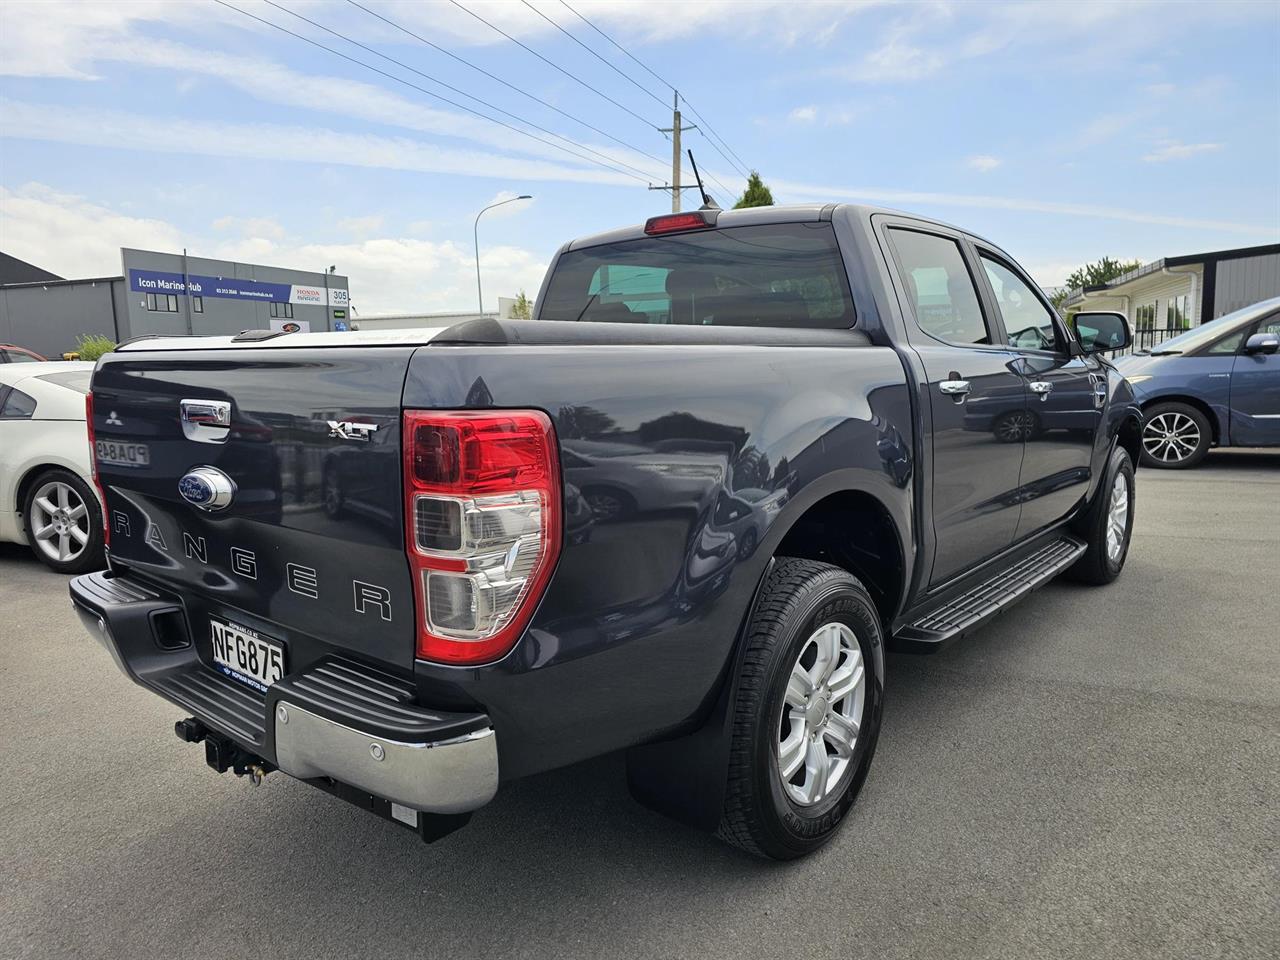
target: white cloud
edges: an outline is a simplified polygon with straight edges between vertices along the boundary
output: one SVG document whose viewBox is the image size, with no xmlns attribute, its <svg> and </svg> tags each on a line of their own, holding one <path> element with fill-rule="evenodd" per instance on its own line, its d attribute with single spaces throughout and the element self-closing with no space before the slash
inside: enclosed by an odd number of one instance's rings
<svg viewBox="0 0 1280 960">
<path fill-rule="evenodd" d="M 1222 149 L 1222 144 L 1209 142 L 1188 144 L 1175 140 L 1164 140 L 1150 153 L 1144 155 L 1142 159 L 1146 162 L 1166 162 L 1172 160 L 1184 159 L 1204 153 L 1216 152 Z"/>
<path fill-rule="evenodd" d="M 1177 88 L 1175 84 L 1167 82 L 1156 83 L 1148 84 L 1143 87 L 1143 92 L 1150 96 L 1157 97 L 1166 97 L 1174 93 Z"/>
<path fill-rule="evenodd" d="M 14 190 L 0 188 L 0 217 L 6 252 L 70 278 L 118 275 L 121 268 L 119 249 L 123 246 L 170 251 L 187 247 L 192 254 L 312 270 L 323 264 L 335 264 L 349 278 L 353 304 L 360 314 L 430 312 L 471 308 L 475 297 L 475 255 L 469 243 L 435 242 L 403 237 L 372 237 L 349 242 L 299 242 L 286 235 L 274 238 L 248 235 L 231 239 L 187 235 L 172 225 L 159 220 L 128 217 L 110 209 L 35 182 Z M 547 264 L 531 251 L 513 246 L 482 247 L 481 263 L 487 304 L 496 305 L 498 296 L 513 296 L 522 288 L 531 293 L 537 290 Z M 223 226 L 235 228 L 241 221 L 233 221 Z"/>
<path fill-rule="evenodd" d="M 131 149 L 162 153 L 191 154 L 354 166 L 505 179 L 634 184 L 631 179 L 598 167 L 580 168 L 546 161 L 447 147 L 408 138 L 349 133 L 320 127 L 265 124 L 216 124 L 90 108 L 67 107 L 0 99 L 0 125 L 8 137 L 116 148 L 126 145 Z"/>
<path fill-rule="evenodd" d="M 175 227 L 158 219 L 128 216 L 38 183 L 31 183 L 14 190 L 0 186 L 0 230 L 5 252 L 69 278 L 119 275 L 121 269 L 120 248 L 125 246 L 144 249 L 181 250 L 186 244 L 183 234 Z"/>
<path fill-rule="evenodd" d="M 817 116 L 817 107 L 810 105 L 806 106 L 798 107 L 791 111 L 788 118 L 791 122 L 804 123 L 813 123 Z"/>
<path fill-rule="evenodd" d="M 380 215 L 371 215 L 341 218 L 336 223 L 337 228 L 342 232 L 350 235 L 358 239 L 362 239 L 377 233 L 382 229 L 384 222 L 384 217 Z"/>
<path fill-rule="evenodd" d="M 969 168 L 982 173 L 986 173 L 994 170 L 1002 165 L 1002 159 L 989 155 L 973 155 L 967 158 L 966 164 Z"/>
<path fill-rule="evenodd" d="M 223 216 L 212 222 L 215 230 L 225 232 L 231 231 L 237 233 L 246 238 L 255 237 L 274 239 L 279 239 L 283 237 L 285 232 L 283 227 L 272 218 L 264 217 L 256 217 L 244 218 L 229 216 Z"/>
<path fill-rule="evenodd" d="M 1069 216 L 1263 236 L 1276 238 L 1278 230 L 1273 226 L 1150 213 L 1100 205 L 985 195 L 971 195 L 874 188 L 843 187 L 805 184 L 792 181 L 772 180 L 769 185 L 782 202 L 827 202 L 837 198 L 854 202 L 993 209 Z"/>
</svg>

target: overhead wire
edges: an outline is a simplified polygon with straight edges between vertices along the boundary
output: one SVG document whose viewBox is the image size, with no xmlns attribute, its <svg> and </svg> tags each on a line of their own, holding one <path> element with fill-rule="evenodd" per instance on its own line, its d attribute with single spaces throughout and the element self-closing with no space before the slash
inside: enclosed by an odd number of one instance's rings
<svg viewBox="0 0 1280 960">
<path fill-rule="evenodd" d="M 713 130 L 705 119 L 686 98 L 682 98 L 691 113 L 699 121 L 700 125 L 714 149 L 745 178 L 749 176 L 747 165 L 720 135 Z M 558 1 L 585 24 L 674 93 L 678 89 L 664 78 L 579 12 L 565 0 Z M 726 149 L 736 161 L 726 154 Z M 724 149 L 720 149 L 717 139 Z"/>
<path fill-rule="evenodd" d="M 572 144 L 609 162 L 632 170 L 637 173 L 646 174 L 643 170 L 624 161 L 541 126 L 526 118 L 515 114 L 415 68 L 401 61 L 315 21 L 272 0 L 262 0 L 267 4 L 298 19 L 415 74 L 510 118 L 556 138 Z M 657 157 L 650 157 L 657 162 L 662 163 Z"/>
<path fill-rule="evenodd" d="M 448 0 L 454 5 L 562 74 L 589 90 L 653 129 L 660 131 L 660 127 L 580 78 L 561 67 L 468 8 L 458 0 Z"/>
<path fill-rule="evenodd" d="M 397 30 L 513 91 L 624 147 L 659 163 L 665 164 L 665 161 L 619 138 L 502 78 L 424 37 L 401 24 L 365 6 L 356 0 L 345 0 L 350 4 Z"/>
<path fill-rule="evenodd" d="M 638 181 L 648 183 L 652 178 L 631 173 L 617 165 L 630 166 L 619 161 L 606 162 L 580 153 L 562 145 L 480 112 L 340 51 L 240 8 L 224 0 L 213 0 L 218 4 L 249 18 L 286 34 L 393 81 L 416 90 L 433 98 L 479 118 L 507 129 L 515 133 Z M 551 134 L 587 149 L 591 149 L 557 134 Z"/>
</svg>

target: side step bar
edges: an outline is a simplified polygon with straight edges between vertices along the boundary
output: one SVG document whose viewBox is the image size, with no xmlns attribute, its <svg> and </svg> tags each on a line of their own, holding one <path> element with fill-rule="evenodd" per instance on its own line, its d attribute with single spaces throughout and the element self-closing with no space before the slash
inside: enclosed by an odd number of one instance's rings
<svg viewBox="0 0 1280 960">
<path fill-rule="evenodd" d="M 931 653 L 956 640 L 963 638 L 1032 591 L 1068 568 L 1086 551 L 1086 544 L 1073 537 L 1067 536 L 1049 543 L 1000 572 L 901 628 L 891 638 L 891 648 L 911 653 Z"/>
</svg>

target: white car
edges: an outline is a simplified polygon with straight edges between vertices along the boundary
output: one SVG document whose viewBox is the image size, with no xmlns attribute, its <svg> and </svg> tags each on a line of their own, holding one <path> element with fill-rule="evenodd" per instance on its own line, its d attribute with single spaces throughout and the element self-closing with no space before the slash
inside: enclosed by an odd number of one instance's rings
<svg viewBox="0 0 1280 960">
<path fill-rule="evenodd" d="M 102 510 L 92 481 L 90 448 L 85 420 L 85 404 L 94 364 L 86 362 L 33 362 L 0 366 L 0 540 L 29 544 L 37 558 L 59 573 L 77 573 L 102 568 L 104 540 Z"/>
</svg>

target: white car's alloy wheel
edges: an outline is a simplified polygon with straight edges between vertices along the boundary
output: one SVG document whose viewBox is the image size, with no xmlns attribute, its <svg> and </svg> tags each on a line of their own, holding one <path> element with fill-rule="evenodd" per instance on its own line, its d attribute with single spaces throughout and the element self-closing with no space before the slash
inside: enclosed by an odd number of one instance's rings
<svg viewBox="0 0 1280 960">
<path fill-rule="evenodd" d="M 74 561 L 83 553 L 91 539 L 89 510 L 78 492 L 69 484 L 60 480 L 50 480 L 39 486 L 32 501 L 29 535 L 37 549 L 51 560 L 62 563 Z"/>
</svg>

